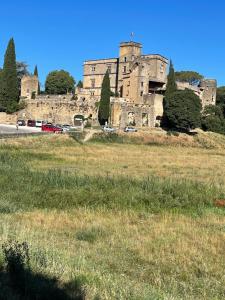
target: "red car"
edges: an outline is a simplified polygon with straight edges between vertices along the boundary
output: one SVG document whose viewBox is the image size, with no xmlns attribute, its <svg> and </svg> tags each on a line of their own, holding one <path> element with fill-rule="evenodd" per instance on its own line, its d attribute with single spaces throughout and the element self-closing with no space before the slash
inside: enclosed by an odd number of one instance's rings
<svg viewBox="0 0 225 300">
<path fill-rule="evenodd" d="M 62 133 L 63 129 L 62 131 L 62 128 L 60 128 L 51 124 L 46 124 L 42 125 L 42 131 L 57 133 Z"/>
</svg>

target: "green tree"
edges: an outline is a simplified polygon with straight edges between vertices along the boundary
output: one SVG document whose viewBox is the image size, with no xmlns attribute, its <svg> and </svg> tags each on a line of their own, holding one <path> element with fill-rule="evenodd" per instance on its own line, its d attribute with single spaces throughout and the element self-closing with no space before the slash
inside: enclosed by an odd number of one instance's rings
<svg viewBox="0 0 225 300">
<path fill-rule="evenodd" d="M 204 108 L 202 115 L 201 124 L 202 122 L 202 129 L 206 131 L 210 131 L 220 133 L 225 134 L 225 120 L 223 115 L 223 111 L 221 106 L 209 105 Z"/>
<path fill-rule="evenodd" d="M 38 70 L 37 65 L 35 65 L 34 74 L 34 75 L 38 77 Z"/>
<path fill-rule="evenodd" d="M 161 126 L 165 127 L 169 127 L 169 123 L 167 115 L 167 111 L 169 104 L 169 99 L 170 99 L 172 94 L 177 91 L 177 87 L 175 79 L 175 73 L 172 61 L 171 59 L 170 63 L 169 72 L 167 78 L 167 82 L 165 95 L 163 104 L 164 108 L 163 111 L 163 115 L 162 119 Z"/>
<path fill-rule="evenodd" d="M 38 78 L 38 69 L 36 64 L 34 71 L 34 76 L 37 76 Z M 40 84 L 38 81 L 38 93 L 39 95 L 41 91 L 40 90 Z"/>
<path fill-rule="evenodd" d="M 168 101 L 167 116 L 169 123 L 170 127 L 176 129 L 184 131 L 189 131 L 201 125 L 201 110 L 202 108 L 200 99 L 192 90 L 186 89 L 182 91 L 176 91 L 168 97 Z"/>
<path fill-rule="evenodd" d="M 13 38 L 9 41 L 6 51 L 4 59 L 4 64 L 2 73 L 1 77 L 2 77 L 1 81 L 2 83 L 0 99 L 0 105 L 6 112 L 11 113 L 17 110 L 18 109 L 19 91 L 17 74 L 16 57 L 15 50 L 15 46 Z"/>
<path fill-rule="evenodd" d="M 5 111 L 5 109 L 2 105 L 2 98 L 1 100 L 2 94 L 2 77 L 3 71 L 4 70 L 0 69 L 0 112 Z"/>
<path fill-rule="evenodd" d="M 17 76 L 18 80 L 21 80 L 24 75 L 28 75 L 30 74 L 28 70 L 28 66 L 25 62 L 19 61 L 16 62 Z"/>
<path fill-rule="evenodd" d="M 72 92 L 73 94 L 75 87 L 75 81 L 73 77 L 67 72 L 63 70 L 59 70 L 61 71 L 53 71 L 48 74 L 45 85 L 45 90 L 47 94 L 68 94 L 66 93 Z"/>
<path fill-rule="evenodd" d="M 83 83 L 80 79 L 77 85 L 78 88 L 83 88 Z"/>
<path fill-rule="evenodd" d="M 170 62 L 169 73 L 167 78 L 167 82 L 165 96 L 166 99 L 177 90 L 177 87 L 175 77 L 175 73 L 173 65 L 172 60 Z"/>
<path fill-rule="evenodd" d="M 204 78 L 203 75 L 199 74 L 198 72 L 192 71 L 178 71 L 180 72 L 175 72 L 175 77 L 176 81 L 181 82 L 187 82 L 192 85 L 196 85 L 198 84 L 200 80 Z"/>
<path fill-rule="evenodd" d="M 103 125 L 106 123 L 104 122 L 108 122 L 110 114 L 110 98 L 111 94 L 110 85 L 110 80 L 108 71 L 107 71 L 103 79 L 101 91 L 101 96 L 99 106 L 98 115 L 98 119 L 100 124 Z"/>
<path fill-rule="evenodd" d="M 222 86 L 220 87 L 217 88 L 216 105 L 220 105 L 225 106 L 225 86 Z"/>
</svg>

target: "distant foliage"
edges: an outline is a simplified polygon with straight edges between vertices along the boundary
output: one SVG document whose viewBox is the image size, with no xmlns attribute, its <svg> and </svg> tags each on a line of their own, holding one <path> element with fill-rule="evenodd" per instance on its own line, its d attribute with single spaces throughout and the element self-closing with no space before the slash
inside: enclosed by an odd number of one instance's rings
<svg viewBox="0 0 225 300">
<path fill-rule="evenodd" d="M 45 85 L 45 90 L 47 94 L 62 94 L 73 93 L 75 88 L 75 81 L 73 77 L 67 72 L 63 70 L 59 70 L 61 71 L 53 71 L 48 74 Z"/>
<path fill-rule="evenodd" d="M 193 71 L 178 71 L 180 72 L 175 72 L 175 77 L 176 81 L 181 82 L 186 82 L 192 85 L 196 85 L 198 84 L 200 80 L 204 78 L 205 77 L 197 72 Z"/>
<path fill-rule="evenodd" d="M 183 91 L 177 91 L 172 94 L 167 98 L 168 102 L 167 113 L 168 122 L 170 127 L 179 130 L 185 131 L 189 131 L 195 128 L 200 127 L 201 123 L 201 110 L 202 108 L 200 98 L 192 91 L 187 89 Z"/>
</svg>

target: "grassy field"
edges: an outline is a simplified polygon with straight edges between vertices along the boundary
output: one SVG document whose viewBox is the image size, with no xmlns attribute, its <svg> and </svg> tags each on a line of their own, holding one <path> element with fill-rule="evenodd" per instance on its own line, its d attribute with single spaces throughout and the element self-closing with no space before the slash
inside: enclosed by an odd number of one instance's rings
<svg viewBox="0 0 225 300">
<path fill-rule="evenodd" d="M 33 274 L 40 274 L 46 278 L 57 277 L 57 285 L 68 293 L 72 299 L 84 299 L 73 294 L 73 287 L 80 286 L 87 300 L 108 299 L 157 299 L 225 299 L 225 208 L 217 208 L 214 202 L 219 199 L 225 199 L 225 137 L 209 133 L 200 133 L 195 136 L 166 136 L 160 133 L 144 133 L 131 136 L 111 137 L 97 136 L 85 144 L 71 137 L 58 135 L 1 141 L 0 148 L 0 244 L 10 241 L 26 242 L 29 248 L 30 268 Z M 12 292 L 12 288 L 6 279 L 1 281 L 6 275 L 4 251 L 0 251 L 0 291 L 0 299 L 21 299 L 19 291 Z"/>
</svg>

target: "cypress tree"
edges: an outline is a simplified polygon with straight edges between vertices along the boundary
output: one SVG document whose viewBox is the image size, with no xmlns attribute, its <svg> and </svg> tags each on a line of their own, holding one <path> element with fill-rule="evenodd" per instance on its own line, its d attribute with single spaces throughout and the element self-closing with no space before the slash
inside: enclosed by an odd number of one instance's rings
<svg viewBox="0 0 225 300">
<path fill-rule="evenodd" d="M 38 77 L 38 69 L 36 64 L 34 71 L 34 75 Z M 40 84 L 38 81 L 38 94 L 40 94 Z"/>
<path fill-rule="evenodd" d="M 38 77 L 38 69 L 36 64 L 34 71 L 34 75 Z"/>
<path fill-rule="evenodd" d="M 103 79 L 101 91 L 101 97 L 99 107 L 98 115 L 98 119 L 100 124 L 103 125 L 108 121 L 110 114 L 110 98 L 111 94 L 110 85 L 110 80 L 108 71 L 107 71 Z"/>
<path fill-rule="evenodd" d="M 2 104 L 2 93 L 3 95 L 2 86 L 2 75 L 3 71 L 4 70 L 0 69 L 0 112 L 5 111 L 5 109 Z"/>
<path fill-rule="evenodd" d="M 171 59 L 170 63 L 169 72 L 167 80 L 167 84 L 166 89 L 165 98 L 166 98 L 172 94 L 176 91 L 177 91 L 177 86 L 175 77 L 175 73 L 172 61 Z"/>
<path fill-rule="evenodd" d="M 19 93 L 17 74 L 16 61 L 15 46 L 13 38 L 11 38 L 8 44 L 4 59 L 4 64 L 1 78 L 2 84 L 0 100 L 0 106 L 6 110 L 4 111 L 11 113 L 17 110 L 18 107 Z"/>
<path fill-rule="evenodd" d="M 167 84 L 166 89 L 163 106 L 163 116 L 161 124 L 162 127 L 170 127 L 171 124 L 170 123 L 167 114 L 167 112 L 169 108 L 169 101 L 172 97 L 172 96 L 177 90 L 177 86 L 175 77 L 175 73 L 173 65 L 172 60 L 170 62 L 169 73 L 167 77 Z"/>
</svg>

